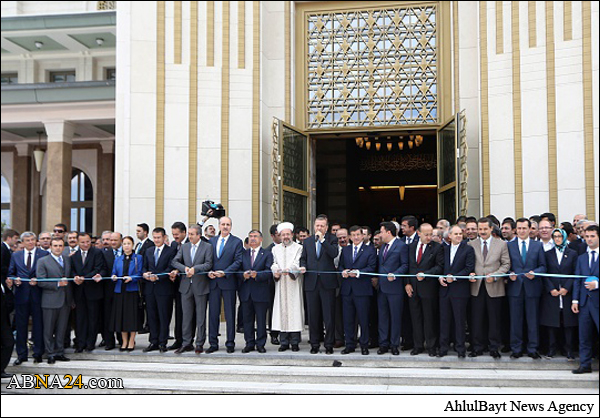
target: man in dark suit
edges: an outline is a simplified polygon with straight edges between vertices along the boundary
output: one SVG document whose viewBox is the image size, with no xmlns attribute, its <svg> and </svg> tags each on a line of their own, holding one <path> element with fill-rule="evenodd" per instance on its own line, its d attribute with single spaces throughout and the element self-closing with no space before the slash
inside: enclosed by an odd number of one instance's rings
<svg viewBox="0 0 600 418">
<path fill-rule="evenodd" d="M 172 317 L 174 286 L 169 276 L 172 271 L 172 262 L 176 254 L 174 250 L 166 244 L 167 235 L 164 228 L 159 227 L 154 229 L 152 234 L 155 246 L 147 251 L 144 257 L 143 276 L 146 281 L 144 288 L 144 292 L 147 305 L 149 326 L 150 326 L 150 345 L 143 351 L 146 353 L 156 351 L 163 353 L 168 351 L 167 345 L 169 334 L 169 329 Z"/>
<path fill-rule="evenodd" d="M 524 217 L 517 221 L 517 231 L 518 239 L 508 244 L 511 261 L 511 275 L 507 285 L 507 295 L 509 300 L 511 323 L 511 348 L 513 352 L 510 358 L 517 359 L 523 356 L 523 323 L 526 318 L 528 334 L 528 342 L 527 349 L 529 357 L 536 359 L 542 358 L 538 353 L 539 339 L 539 309 L 543 288 L 541 275 L 546 272 L 546 259 L 543 244 L 530 238 L 532 222 Z"/>
<path fill-rule="evenodd" d="M 243 309 L 245 345 L 243 353 L 250 353 L 256 349 L 260 354 L 266 353 L 265 347 L 267 339 L 266 323 L 267 319 L 267 312 L 270 301 L 270 293 L 269 282 L 273 280 L 271 269 L 273 262 L 273 252 L 262 249 L 262 233 L 256 229 L 249 233 L 249 249 L 244 251 L 241 269 L 245 272 L 239 276 L 239 296 Z"/>
<path fill-rule="evenodd" d="M 310 337 L 309 342 L 311 346 L 311 354 L 318 354 L 320 349 L 320 343 L 323 339 L 323 324 L 325 328 L 324 344 L 327 354 L 333 354 L 335 342 L 335 325 L 336 291 L 339 286 L 337 273 L 326 273 L 336 271 L 334 261 L 338 254 L 337 238 L 328 232 L 329 227 L 327 215 L 319 215 L 314 222 L 315 236 L 307 239 L 304 243 L 300 264 L 301 268 L 305 268 L 307 272 L 304 276 L 304 287 L 306 295 Z"/>
<path fill-rule="evenodd" d="M 440 288 L 440 347 L 438 357 L 444 357 L 448 354 L 453 322 L 454 324 L 455 346 L 459 358 L 466 358 L 466 333 L 467 311 L 470 294 L 470 280 L 463 278 L 475 271 L 475 254 L 473 248 L 466 242 L 462 228 L 456 225 L 450 229 L 451 245 L 444 248 L 444 276 L 439 278 Z M 457 276 L 462 278 L 456 280 Z"/>
<path fill-rule="evenodd" d="M 405 287 L 409 300 L 413 329 L 414 348 L 410 355 L 417 355 L 424 352 L 425 342 L 430 357 L 435 357 L 437 353 L 439 329 L 439 283 L 437 278 L 424 276 L 429 275 L 439 276 L 444 272 L 444 247 L 440 244 L 433 241 L 433 226 L 429 224 L 422 224 L 419 228 L 419 240 L 412 243 L 409 247 L 409 273 L 415 277 L 405 279 Z"/>
<path fill-rule="evenodd" d="M 75 353 L 81 353 L 85 350 L 91 353 L 96 347 L 96 342 L 99 331 L 101 310 L 104 296 L 104 285 L 101 278 L 107 276 L 112 272 L 108 272 L 102 250 L 92 247 L 90 233 L 81 233 L 78 239 L 80 249 L 71 257 L 72 273 L 75 279 L 74 294 L 76 309 L 76 331 L 78 343 Z"/>
<path fill-rule="evenodd" d="M 64 336 L 66 331 L 73 302 L 72 288 L 67 279 L 71 276 L 71 257 L 63 255 L 64 251 L 64 241 L 59 238 L 53 238 L 51 244 L 51 254 L 39 261 L 37 268 L 38 279 L 65 278 L 59 282 L 47 282 L 41 281 L 38 285 L 42 290 L 42 305 L 44 316 L 44 341 L 49 364 L 53 364 L 57 361 L 64 362 L 71 361 L 65 356 L 64 345 Z"/>
<path fill-rule="evenodd" d="M 407 294 L 405 292 L 404 296 L 404 300 L 402 318 L 403 321 L 402 326 L 402 350 L 404 351 L 413 349 L 415 345 L 413 338 L 413 334 L 411 313 Z M 417 233 L 419 225 L 418 219 L 414 216 L 410 215 L 402 218 L 400 227 L 402 231 L 403 237 L 400 239 L 409 246 L 413 243 L 419 241 L 419 234 Z"/>
<path fill-rule="evenodd" d="M 380 347 L 377 355 L 387 354 L 391 348 L 392 355 L 398 356 L 402 329 L 402 321 L 405 291 L 404 286 L 404 280 L 395 275 L 404 275 L 408 272 L 409 266 L 408 246 L 397 238 L 397 226 L 391 222 L 383 222 L 381 226 L 381 235 L 383 246 L 379 254 L 378 273 L 388 277 L 379 277 L 379 293 L 378 297 L 379 317 L 379 333 Z"/>
<path fill-rule="evenodd" d="M 341 295 L 343 300 L 344 326 L 346 346 L 341 354 L 346 355 L 355 352 L 356 338 L 356 317 L 361 329 L 360 346 L 361 344 L 362 355 L 369 355 L 369 321 L 370 301 L 373 291 L 371 276 L 364 273 L 375 273 L 377 269 L 377 255 L 373 245 L 366 246 L 362 226 L 353 226 L 350 230 L 352 245 L 343 248 L 339 263 L 339 269 L 342 273 Z"/>
<path fill-rule="evenodd" d="M 588 279 L 581 279 L 575 280 L 574 287 L 574 297 L 572 309 L 574 313 L 579 314 L 580 356 L 580 367 L 572 372 L 576 374 L 592 373 L 592 369 L 591 365 L 593 350 L 594 337 L 599 335 L 599 276 L 599 248 L 600 242 L 599 233 L 599 229 L 597 225 L 593 225 L 586 228 L 585 233 L 586 242 L 588 247 L 588 252 L 579 257 L 576 270 L 574 275 L 588 276 Z"/>
<path fill-rule="evenodd" d="M 8 273 L 9 277 L 14 278 L 15 294 L 15 318 L 17 334 L 16 343 L 18 357 L 15 362 L 16 366 L 28 360 L 28 346 L 27 348 L 29 319 L 32 318 L 32 337 L 34 344 L 34 363 L 40 363 L 44 354 L 43 333 L 43 314 L 41 304 L 41 291 L 36 282 L 37 275 L 36 270 L 38 261 L 44 257 L 48 256 L 48 252 L 36 248 L 36 235 L 32 232 L 26 232 L 21 235 L 21 239 L 25 246 L 25 250 L 16 252 L 12 255 Z M 19 279 L 29 279 L 29 282 L 23 282 Z"/>
<path fill-rule="evenodd" d="M 11 260 L 11 257 L 13 253 L 12 248 L 16 243 L 19 239 L 19 235 L 17 231 L 10 229 L 6 229 L 2 235 L 2 244 L 0 244 L 1 250 L 1 279 L 3 284 L 8 276 L 8 272 Z"/>
<path fill-rule="evenodd" d="M 1 349 L 1 379 L 8 379 L 12 378 L 12 375 L 5 372 L 7 366 L 8 366 L 14 347 L 15 342 L 12 332 L 10 321 L 10 314 L 14 309 L 14 297 L 12 293 L 13 282 L 12 279 L 7 279 L 2 281 L 1 286 L 2 293 L 1 300 L 1 315 L 0 319 Z M 4 249 L 2 252 L 2 258 L 4 258 Z"/>
<path fill-rule="evenodd" d="M 568 239 L 568 247 L 575 251 L 580 255 L 587 253 L 587 245 L 584 241 L 580 240 L 572 224 L 568 222 L 563 222 L 559 227 L 566 232 Z"/>
<path fill-rule="evenodd" d="M 275 282 L 272 276 L 269 281 L 270 297 L 270 301 L 268 315 L 267 319 L 268 323 L 267 326 L 270 332 L 271 340 L 271 344 L 276 346 L 280 345 L 279 336 L 279 332 L 272 330 L 273 311 L 273 307 L 275 298 Z M 267 247 L 267 251 L 271 252 L 274 246 L 280 244 L 281 240 L 280 235 L 277 230 L 278 224 L 273 224 L 270 229 L 270 233 L 273 243 Z"/>
<path fill-rule="evenodd" d="M 175 318 L 175 342 L 169 348 L 169 350 L 178 350 L 183 347 L 183 317 L 182 296 L 180 292 L 178 291 L 181 283 L 181 276 L 177 275 L 174 282 L 175 286 L 174 306 Z M 175 222 L 172 226 L 172 234 L 174 241 L 170 244 L 177 254 L 183 245 L 189 242 L 187 235 L 187 226 L 182 222 Z M 195 315 L 192 315 L 192 329 L 196 329 L 195 322 Z"/>
<path fill-rule="evenodd" d="M 202 229 L 200 225 L 191 225 L 189 232 L 189 242 L 182 245 L 174 259 L 172 265 L 175 269 L 171 275 L 171 280 L 175 283 L 175 292 L 180 294 L 182 306 L 182 345 L 174 353 L 178 354 L 193 351 L 197 354 L 203 353 L 206 339 L 206 317 L 208 297 L 210 290 L 210 282 L 206 273 L 212 269 L 214 255 L 212 245 L 201 240 Z M 181 274 L 185 274 L 179 281 L 177 286 L 177 277 Z M 196 348 L 192 345 L 196 335 Z"/>
<path fill-rule="evenodd" d="M 227 352 L 230 354 L 235 352 L 235 342 L 236 328 L 235 324 L 237 277 L 235 273 L 239 271 L 242 265 L 243 247 L 242 241 L 231 234 L 232 226 L 232 220 L 228 217 L 224 217 L 219 220 L 220 235 L 210 240 L 214 250 L 213 269 L 209 274 L 210 284 L 209 307 L 209 337 L 210 347 L 205 353 L 211 354 L 219 350 L 219 342 L 218 337 L 220 328 L 221 306 L 221 300 L 223 300 L 227 330 L 227 338 L 226 342 Z"/>
<path fill-rule="evenodd" d="M 143 257 L 148 250 L 149 249 L 154 247 L 154 243 L 149 237 L 149 227 L 146 223 L 142 223 L 137 225 L 136 230 L 136 235 L 139 241 L 135 248 L 135 253 Z M 144 325 L 143 329 L 139 334 L 145 334 L 149 333 L 149 330 L 147 314 L 147 308 L 145 302 L 143 303 L 144 313 Z M 139 285 L 141 294 L 143 294 L 145 282 L 142 280 L 137 283 Z"/>
<path fill-rule="evenodd" d="M 115 282 L 111 280 L 104 280 L 104 295 L 102 321 L 102 335 L 105 342 L 105 350 L 110 351 L 114 349 L 116 342 L 114 329 L 114 325 L 111 321 L 115 291 Z M 106 265 L 107 275 L 111 276 L 115 260 L 123 255 L 122 245 L 123 237 L 121 233 L 117 232 L 113 232 L 110 236 L 110 247 L 103 250 L 103 254 Z M 118 336 L 119 343 L 121 343 L 121 333 Z"/>
</svg>

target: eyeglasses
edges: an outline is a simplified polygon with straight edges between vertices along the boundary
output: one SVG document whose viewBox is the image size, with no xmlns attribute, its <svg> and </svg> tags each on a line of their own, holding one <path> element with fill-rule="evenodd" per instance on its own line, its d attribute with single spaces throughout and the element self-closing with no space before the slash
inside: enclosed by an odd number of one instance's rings
<svg viewBox="0 0 600 418">
<path fill-rule="evenodd" d="M 547 227 L 543 227 L 538 229 L 541 231 L 548 231 L 553 229 L 554 228 Z"/>
</svg>

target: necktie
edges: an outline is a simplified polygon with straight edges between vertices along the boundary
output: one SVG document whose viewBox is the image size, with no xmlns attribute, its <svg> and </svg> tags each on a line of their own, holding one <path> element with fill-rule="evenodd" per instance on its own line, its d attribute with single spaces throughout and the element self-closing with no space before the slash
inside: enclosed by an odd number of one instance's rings
<svg viewBox="0 0 600 418">
<path fill-rule="evenodd" d="M 115 258 L 118 257 L 118 250 L 113 250 Z"/>
<path fill-rule="evenodd" d="M 61 256 L 59 256 L 58 261 L 61 267 L 64 268 L 64 264 L 63 257 Z"/>
<path fill-rule="evenodd" d="M 592 251 L 591 253 L 592 257 L 591 259 L 590 270 L 592 270 L 594 266 L 597 261 L 597 255 L 596 251 Z"/>
<path fill-rule="evenodd" d="M 353 261 L 355 261 L 357 257 L 358 249 L 358 248 L 356 245 L 354 248 L 353 259 Z"/>
<path fill-rule="evenodd" d="M 321 249 L 322 245 L 320 241 L 317 238 L 316 245 L 316 249 L 317 257 L 320 258 L 321 253 Z"/>
<path fill-rule="evenodd" d="M 32 253 L 30 252 L 28 252 L 27 264 L 27 268 L 30 272 L 32 268 Z"/>
<path fill-rule="evenodd" d="M 521 252 L 523 264 L 526 264 L 527 256 L 527 246 L 525 241 L 523 241 L 522 244 L 522 252 Z"/>
<path fill-rule="evenodd" d="M 191 254 L 191 258 L 192 262 L 194 261 L 197 249 L 196 245 L 193 245 L 192 247 Z"/>
<path fill-rule="evenodd" d="M 488 247 L 487 241 L 484 241 L 483 255 L 484 261 L 487 259 L 488 253 L 489 252 Z"/>
<path fill-rule="evenodd" d="M 155 251 L 154 259 L 155 263 L 155 267 L 158 263 L 158 262 L 160 255 L 160 249 L 157 247 Z"/>
<path fill-rule="evenodd" d="M 82 252 L 82 263 L 85 264 L 87 256 L 87 252 L 83 251 L 85 252 Z"/>
<path fill-rule="evenodd" d="M 251 268 L 253 268 L 255 260 L 255 251 L 256 250 L 252 249 L 251 254 Z"/>
<path fill-rule="evenodd" d="M 220 247 L 219 248 L 218 254 L 218 258 L 221 258 L 224 248 L 225 244 L 225 238 L 222 238 Z"/>
<path fill-rule="evenodd" d="M 384 249 L 383 255 L 383 259 L 385 262 L 388 253 L 389 245 L 390 244 L 386 244 L 385 248 Z"/>
<path fill-rule="evenodd" d="M 417 260 L 417 264 L 420 264 L 422 260 L 423 254 L 423 244 L 420 244 L 419 246 L 419 250 Z"/>
<path fill-rule="evenodd" d="M 135 249 L 135 253 L 138 254 L 139 254 L 139 250 L 141 249 L 141 242 L 137 244 Z"/>
<path fill-rule="evenodd" d="M 411 237 L 407 237 L 406 241 L 407 245 L 408 245 L 412 244 L 412 240 Z"/>
</svg>

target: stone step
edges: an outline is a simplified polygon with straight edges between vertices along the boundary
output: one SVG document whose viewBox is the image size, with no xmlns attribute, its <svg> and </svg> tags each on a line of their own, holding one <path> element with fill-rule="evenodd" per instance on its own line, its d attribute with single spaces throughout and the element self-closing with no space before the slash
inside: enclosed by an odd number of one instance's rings
<svg viewBox="0 0 600 418">
<path fill-rule="evenodd" d="M 178 379 L 185 381 L 246 382 L 250 384 L 269 382 L 275 384 L 291 384 L 397 386 L 463 386 L 488 388 L 499 387 L 516 387 L 566 389 L 598 389 L 598 373 L 580 376 L 573 375 L 569 370 L 520 370 L 474 369 L 467 370 L 451 369 L 400 368 L 338 367 L 317 367 L 238 365 L 170 364 L 166 363 L 126 362 L 115 363 L 91 361 L 72 361 L 67 363 L 58 363 L 54 365 L 26 363 L 18 368 L 10 367 L 7 371 L 11 373 L 36 374 L 81 375 L 88 377 L 95 377 L 133 379 Z"/>
<path fill-rule="evenodd" d="M 459 395 L 463 394 L 480 395 L 511 395 L 525 393 L 532 395 L 548 395 L 548 389 L 542 388 L 520 387 L 437 386 L 404 386 L 370 385 L 311 384 L 283 383 L 245 382 L 186 381 L 167 379 L 123 379 L 124 390 L 105 390 L 101 391 L 85 389 L 61 390 L 57 389 L 21 390 L 17 394 L 29 395 L 50 394 L 72 395 L 77 394 L 113 394 L 117 395 L 130 394 L 154 394 L 158 395 L 181 394 L 267 394 L 344 395 L 424 395 Z M 598 395 L 598 389 L 584 389 L 562 388 L 561 395 Z M 2 381 L 1 394 L 16 394 L 17 391 L 6 390 L 7 381 Z M 83 383 L 87 384 L 89 379 L 84 377 Z"/>
<path fill-rule="evenodd" d="M 458 359 L 456 354 L 441 358 L 430 358 L 426 353 L 414 357 L 404 351 L 400 356 L 383 355 L 379 357 L 374 351 L 368 356 L 363 356 L 359 353 L 344 356 L 338 353 L 330 356 L 323 354 L 311 355 L 306 351 L 297 353 L 278 353 L 275 347 L 263 355 L 256 353 L 242 354 L 240 350 L 233 354 L 228 354 L 223 350 L 209 355 L 203 354 L 198 356 L 193 353 L 187 353 L 178 356 L 171 352 L 164 354 L 156 353 L 144 353 L 140 350 L 132 353 L 122 353 L 117 350 L 107 352 L 99 349 L 91 353 L 73 354 L 73 350 L 67 350 L 67 356 L 73 360 L 82 361 L 117 362 L 132 362 L 179 364 L 228 365 L 281 366 L 316 367 L 331 367 L 334 361 L 342 362 L 344 366 L 375 368 L 417 368 L 440 369 L 486 369 L 509 370 L 560 370 L 569 371 L 577 368 L 578 364 L 561 357 L 552 359 L 535 360 L 525 357 L 515 361 L 505 355 L 500 360 L 495 360 L 488 356 L 474 358 Z M 596 361 L 593 367 L 599 366 Z"/>
</svg>

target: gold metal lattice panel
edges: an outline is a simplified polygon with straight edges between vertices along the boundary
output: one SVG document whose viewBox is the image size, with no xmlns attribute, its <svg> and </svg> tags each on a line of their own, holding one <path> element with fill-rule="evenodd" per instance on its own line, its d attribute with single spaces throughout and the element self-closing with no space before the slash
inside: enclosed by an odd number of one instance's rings
<svg viewBox="0 0 600 418">
<path fill-rule="evenodd" d="M 401 125 L 438 125 L 438 33 L 437 29 L 438 11 L 436 5 L 391 7 L 377 10 L 354 10 L 307 14 L 306 33 L 306 84 L 308 88 L 306 105 L 308 129 L 317 129 Z"/>
</svg>

